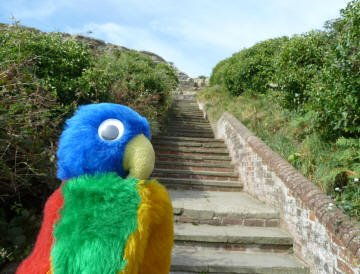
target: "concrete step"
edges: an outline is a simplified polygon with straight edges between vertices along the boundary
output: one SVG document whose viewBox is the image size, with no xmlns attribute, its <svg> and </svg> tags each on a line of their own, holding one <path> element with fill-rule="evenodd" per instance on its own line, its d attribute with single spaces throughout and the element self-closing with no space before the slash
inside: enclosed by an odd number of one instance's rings
<svg viewBox="0 0 360 274">
<path fill-rule="evenodd" d="M 219 180 L 199 179 L 194 179 L 172 178 L 164 177 L 162 178 L 155 175 L 151 175 L 158 179 L 160 183 L 167 187 L 167 189 L 185 190 L 212 191 L 233 192 L 237 192 L 242 191 L 243 185 L 241 182 L 235 181 L 223 181 Z"/>
<path fill-rule="evenodd" d="M 278 274 L 309 274 L 309 268 L 301 261 L 291 254 L 273 253 L 249 252 L 218 250 L 210 248 L 204 248 L 177 246 L 175 245 L 172 252 L 172 264 L 171 269 L 172 273 L 239 273 Z"/>
<path fill-rule="evenodd" d="M 175 100 L 180 100 L 185 102 L 187 101 L 191 102 L 195 102 L 195 98 L 194 95 L 183 94 L 179 94 L 175 96 Z"/>
<path fill-rule="evenodd" d="M 189 114 L 196 114 L 203 115 L 203 113 L 199 108 L 195 108 L 189 107 L 191 108 L 185 107 L 172 107 L 170 111 L 170 113 L 179 113 L 184 114 L 182 113 Z"/>
<path fill-rule="evenodd" d="M 167 146 L 176 147 L 192 147 L 211 148 L 221 148 L 225 149 L 227 148 L 225 144 L 223 143 L 206 143 L 186 141 L 178 141 L 164 140 L 158 139 L 153 141 L 152 140 L 152 144 L 156 146 L 163 147 L 169 147 Z"/>
<path fill-rule="evenodd" d="M 157 178 L 165 178 L 182 179 L 191 181 L 192 180 L 206 180 L 219 181 L 230 182 L 228 181 L 235 182 L 239 182 L 239 181 L 238 177 L 232 176 L 222 176 L 221 177 L 222 173 L 231 173 L 229 172 L 219 172 L 215 175 L 212 174 L 217 173 L 217 171 L 201 171 L 195 170 L 197 171 L 189 170 L 173 169 L 173 172 L 163 172 L 160 170 L 164 170 L 168 171 L 165 169 L 159 169 L 153 171 L 152 176 L 153 176 Z"/>
<path fill-rule="evenodd" d="M 196 175 L 212 177 L 217 177 L 221 178 L 218 180 L 234 181 L 229 179 L 230 178 L 235 179 L 236 181 L 240 178 L 238 173 L 233 171 L 229 172 L 215 171 L 192 170 L 172 169 L 155 168 L 153 172 L 153 174 L 162 174 L 171 178 L 173 178 L 172 176 L 176 174 L 187 175 Z"/>
<path fill-rule="evenodd" d="M 208 130 L 212 131 L 212 129 L 209 124 L 207 125 L 202 126 L 190 125 L 183 125 L 176 123 L 170 123 L 166 128 L 169 130 L 175 130 L 173 129 L 184 130 Z"/>
<path fill-rule="evenodd" d="M 213 134 L 213 130 L 212 132 L 211 128 L 207 129 L 201 128 L 190 128 L 192 127 L 184 128 L 169 127 L 163 129 L 162 132 L 166 132 L 170 135 L 172 135 L 174 133 L 182 133 L 199 134 Z"/>
<path fill-rule="evenodd" d="M 171 151 L 163 151 L 157 150 L 155 155 L 157 160 L 166 161 L 173 160 L 177 161 L 184 160 L 185 162 L 190 161 L 194 161 L 198 162 L 200 161 L 204 161 L 207 163 L 217 163 L 225 161 L 228 161 L 230 164 L 231 158 L 228 156 L 218 155 L 208 154 L 210 155 L 193 154 L 184 152 L 180 152 L 176 153 L 175 152 L 171 153 Z"/>
<path fill-rule="evenodd" d="M 170 121 L 171 120 L 175 119 L 173 120 L 190 121 L 208 121 L 203 117 L 205 116 L 198 114 L 200 115 L 184 114 L 170 114 L 169 117 Z"/>
<path fill-rule="evenodd" d="M 204 122 L 209 123 L 209 121 L 208 120 L 203 117 L 205 116 L 198 117 L 194 117 L 190 115 L 186 115 L 186 117 L 178 117 L 169 115 L 169 119 L 172 121 L 181 121 L 185 122 L 200 123 Z"/>
<path fill-rule="evenodd" d="M 212 127 L 210 125 L 207 121 L 201 122 L 185 122 L 180 120 L 176 121 L 172 120 L 173 121 L 168 122 L 168 127 L 180 127 L 184 128 L 188 127 L 195 128 L 203 128 L 207 129 Z"/>
<path fill-rule="evenodd" d="M 205 125 L 209 125 L 209 121 L 202 117 L 198 119 L 184 119 L 173 117 L 172 118 L 172 119 L 167 121 L 171 121 L 173 123 L 180 123 L 195 124 Z"/>
<path fill-rule="evenodd" d="M 169 111 L 169 115 L 171 115 L 173 117 L 181 116 L 194 117 L 204 117 L 204 113 L 200 110 L 199 109 L 195 110 L 187 110 L 177 109 L 173 109 Z"/>
<path fill-rule="evenodd" d="M 155 166 L 155 168 L 171 169 L 192 170 L 213 171 L 229 172 L 233 172 L 234 170 L 234 166 L 228 164 L 218 163 L 220 164 L 201 163 L 203 162 L 198 163 L 194 162 L 187 162 L 167 161 L 156 161 Z"/>
<path fill-rule="evenodd" d="M 171 190 L 170 188 L 169 192 L 173 205 L 175 217 L 175 221 L 180 222 L 205 224 L 220 225 L 242 225 L 251 226 L 274 227 L 279 226 L 279 212 L 273 208 L 259 201 L 244 193 L 240 192 L 203 191 L 189 190 Z"/>
<path fill-rule="evenodd" d="M 195 118 L 204 118 L 204 114 L 202 111 L 198 110 L 186 110 L 174 109 L 170 111 L 169 114 L 170 117 L 178 117 Z"/>
<path fill-rule="evenodd" d="M 152 136 L 152 140 L 162 140 L 181 141 L 187 141 L 205 143 L 219 143 L 223 144 L 225 142 L 221 139 L 197 137 L 181 137 L 165 135 L 160 135 L 158 136 Z"/>
<path fill-rule="evenodd" d="M 175 131 L 175 133 L 181 132 L 186 133 L 200 133 L 213 134 L 213 132 L 211 128 L 205 128 L 187 127 L 182 127 L 178 126 L 180 127 L 168 127 L 163 129 L 162 132 L 168 132 L 168 135 L 172 135 Z"/>
<path fill-rule="evenodd" d="M 259 252 L 263 251 L 274 252 L 284 252 L 291 250 L 293 243 L 291 235 L 279 228 L 269 227 L 252 227 L 235 225 L 231 226 L 217 226 L 202 224 L 204 225 L 195 225 L 191 223 L 177 223 L 174 227 L 174 240 L 177 245 L 198 246 L 220 248 L 230 250 Z"/>
<path fill-rule="evenodd" d="M 166 132 L 166 131 L 162 133 L 165 134 L 170 134 L 177 137 L 197 137 L 212 138 L 214 137 L 213 133 L 206 133 L 188 132 Z"/>
<path fill-rule="evenodd" d="M 195 115 L 197 116 L 191 115 L 181 115 L 183 114 L 174 115 L 170 114 L 169 117 L 170 120 L 180 121 L 191 122 L 205 122 L 203 121 L 209 122 L 209 121 L 205 119 L 203 115 Z"/>
<path fill-rule="evenodd" d="M 185 104 L 187 103 L 180 104 L 182 103 L 178 104 L 180 103 L 176 103 L 171 106 L 172 109 L 180 108 L 178 109 L 190 109 L 199 110 L 199 106 L 197 104 L 191 103 Z"/>
<path fill-rule="evenodd" d="M 158 145 L 154 146 L 155 151 L 165 151 L 180 152 L 195 153 L 204 154 L 225 155 L 229 155 L 227 149 L 221 148 L 212 148 L 194 147 L 190 147 L 170 146 L 156 146 Z"/>
<path fill-rule="evenodd" d="M 204 118 L 204 114 L 200 111 L 188 111 L 174 110 L 177 112 L 170 112 L 169 115 L 171 117 L 175 117 L 180 118 L 184 117 L 185 118 L 199 118 L 203 119 Z"/>
<path fill-rule="evenodd" d="M 191 102 L 187 101 L 186 102 L 180 101 L 174 101 L 173 105 L 171 106 L 174 107 L 182 107 L 195 108 L 199 109 L 199 106 L 196 101 Z"/>
<path fill-rule="evenodd" d="M 175 111 L 179 110 L 177 111 L 190 112 L 200 112 L 202 111 L 198 108 L 200 107 L 192 106 L 187 106 L 179 105 L 175 105 L 171 107 L 172 112 L 173 111 Z"/>
<path fill-rule="evenodd" d="M 173 105 L 173 106 L 178 107 L 187 107 L 191 108 L 191 107 L 195 108 L 199 108 L 199 105 L 195 102 L 197 101 L 191 101 L 187 100 L 186 102 L 180 101 L 175 101 Z"/>
</svg>

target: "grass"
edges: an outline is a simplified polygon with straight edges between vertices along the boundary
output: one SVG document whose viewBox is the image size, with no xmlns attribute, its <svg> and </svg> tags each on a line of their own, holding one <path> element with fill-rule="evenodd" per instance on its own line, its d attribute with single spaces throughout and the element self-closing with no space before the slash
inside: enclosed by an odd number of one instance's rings
<svg viewBox="0 0 360 274">
<path fill-rule="evenodd" d="M 338 207 L 342 209 L 350 216 L 360 220 L 360 189 L 358 180 L 360 172 L 360 139 L 348 139 L 343 137 L 334 142 L 325 142 L 320 133 L 316 132 L 313 120 L 315 113 L 309 112 L 305 114 L 286 110 L 279 105 L 277 93 L 271 90 L 266 94 L 255 95 L 251 94 L 245 94 L 233 98 L 222 86 L 212 86 L 201 91 L 198 95 L 198 99 L 205 104 L 206 109 L 211 119 L 218 120 L 225 111 L 229 112 L 246 126 L 272 149 L 286 159 L 306 177 L 332 198 Z"/>
</svg>

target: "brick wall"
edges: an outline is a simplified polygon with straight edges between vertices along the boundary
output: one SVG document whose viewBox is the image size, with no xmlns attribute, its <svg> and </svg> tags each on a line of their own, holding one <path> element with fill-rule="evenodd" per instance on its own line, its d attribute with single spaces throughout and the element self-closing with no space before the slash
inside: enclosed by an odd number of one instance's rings
<svg viewBox="0 0 360 274">
<path fill-rule="evenodd" d="M 279 209 L 281 217 L 281 226 L 292 234 L 294 241 L 294 253 L 310 266 L 312 273 L 360 273 L 360 226 L 345 216 L 343 212 L 334 205 L 329 197 L 322 192 L 319 188 L 309 181 L 285 160 L 273 151 L 251 132 L 238 120 L 228 113 L 224 113 L 219 121 L 211 123 L 216 136 L 225 140 L 233 161 L 240 175 L 240 179 L 244 184 L 244 190 L 254 197 Z M 199 108 L 203 109 L 201 103 Z"/>
</svg>

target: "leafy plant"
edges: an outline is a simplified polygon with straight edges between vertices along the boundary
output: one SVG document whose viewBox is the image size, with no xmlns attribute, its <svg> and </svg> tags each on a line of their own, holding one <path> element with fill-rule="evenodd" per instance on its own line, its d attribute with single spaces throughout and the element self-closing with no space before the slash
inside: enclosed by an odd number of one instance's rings
<svg viewBox="0 0 360 274">
<path fill-rule="evenodd" d="M 135 51 L 122 52 L 118 50 L 111 51 L 91 50 L 88 45 L 60 34 L 52 33 L 48 34 L 32 29 L 25 28 L 15 24 L 14 26 L 0 25 L 0 194 L 1 211 L 0 214 L 0 232 L 7 230 L 10 234 L 2 233 L 0 248 L 1 264 L 7 260 L 18 259 L 26 254 L 34 238 L 27 231 L 37 232 L 33 220 L 34 216 L 39 216 L 47 197 L 61 183 L 55 178 L 56 165 L 55 154 L 58 139 L 65 120 L 72 114 L 79 104 L 106 102 L 120 103 L 133 108 L 148 119 L 153 133 L 159 128 L 159 124 L 165 117 L 172 102 L 172 91 L 176 89 L 178 82 L 175 72 L 170 66 L 164 63 L 155 64 L 150 57 Z"/>
<path fill-rule="evenodd" d="M 283 107 L 288 109 L 301 110 L 312 95 L 311 93 L 313 81 L 317 81 L 318 72 L 322 69 L 324 55 L 325 55 L 328 38 L 326 32 L 316 31 L 311 31 L 301 35 L 295 35 L 288 41 L 282 44 L 282 47 L 276 60 L 276 73 L 275 73 L 281 92 L 279 98 Z"/>
<path fill-rule="evenodd" d="M 31 244 L 37 231 L 39 227 L 38 217 L 34 215 L 28 210 L 23 208 L 22 204 L 15 203 L 11 208 L 13 217 L 7 218 L 5 211 L 2 207 L 0 210 L 0 232 L 2 236 L 0 240 L 0 265 L 7 261 L 11 261 L 16 259 L 20 259 L 27 255 L 30 252 Z"/>
<path fill-rule="evenodd" d="M 220 62 L 213 70 L 210 80 L 211 85 L 217 84 L 225 86 L 230 93 L 235 96 L 239 95 L 245 92 L 248 92 L 257 94 L 266 92 L 270 83 L 271 83 L 275 69 L 275 65 L 274 61 L 276 56 L 281 48 L 281 45 L 287 41 L 288 37 L 280 37 L 282 38 L 271 39 L 255 44 L 254 46 L 248 49 L 244 49 L 237 53 L 233 54 L 233 56 Z"/>
<path fill-rule="evenodd" d="M 359 107 L 360 101 L 360 72 L 359 68 L 360 56 L 359 46 L 360 42 L 360 1 L 350 1 L 345 9 L 341 10 L 341 17 L 331 22 L 327 22 L 327 27 L 331 40 L 329 44 L 329 51 L 324 60 L 326 65 L 320 76 L 322 80 L 315 87 L 313 91 L 313 98 L 310 107 L 319 113 L 319 130 L 322 130 L 327 138 L 333 140 L 343 135 L 347 137 L 355 137 L 359 135 L 360 131 L 360 111 Z"/>
</svg>

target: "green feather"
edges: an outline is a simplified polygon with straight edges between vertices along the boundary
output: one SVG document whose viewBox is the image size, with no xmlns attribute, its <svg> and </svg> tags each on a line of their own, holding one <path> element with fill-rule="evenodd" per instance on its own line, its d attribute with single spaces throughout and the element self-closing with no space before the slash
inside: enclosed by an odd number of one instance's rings
<svg viewBox="0 0 360 274">
<path fill-rule="evenodd" d="M 55 242 L 51 253 L 52 265 L 54 269 L 54 274 L 100 274 L 115 273 L 124 269 L 126 265 L 123 255 L 128 238 L 137 229 L 137 212 L 141 199 L 136 185 L 139 180 L 133 178 L 123 179 L 115 173 L 107 173 L 93 176 L 85 175 L 67 181 L 62 188 L 64 200 L 64 206 L 61 212 L 61 218 L 54 229 Z"/>
</svg>

